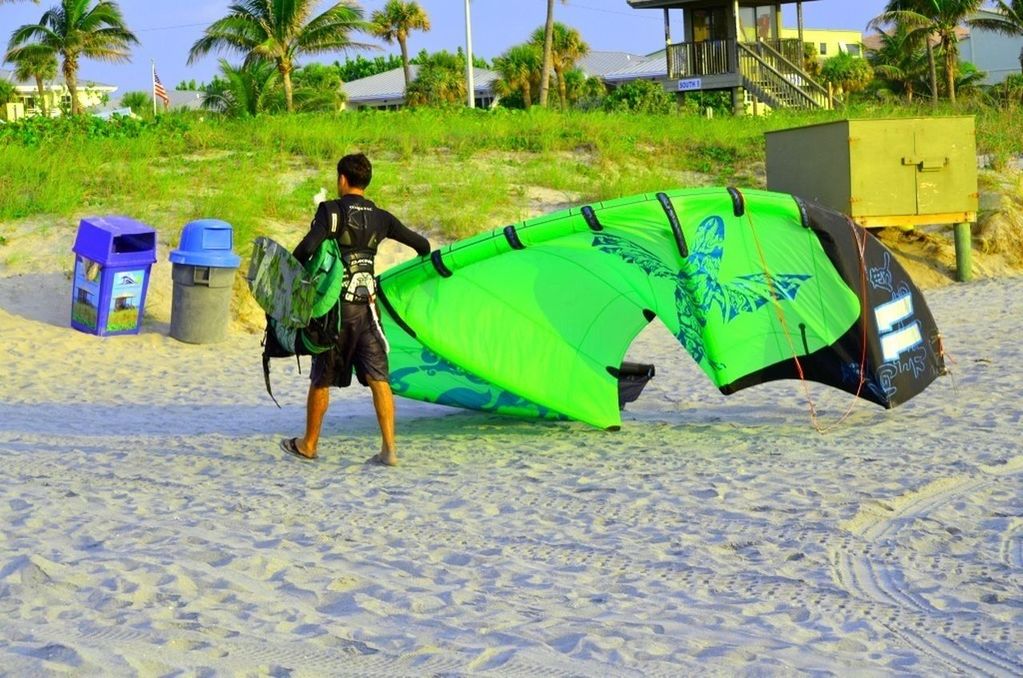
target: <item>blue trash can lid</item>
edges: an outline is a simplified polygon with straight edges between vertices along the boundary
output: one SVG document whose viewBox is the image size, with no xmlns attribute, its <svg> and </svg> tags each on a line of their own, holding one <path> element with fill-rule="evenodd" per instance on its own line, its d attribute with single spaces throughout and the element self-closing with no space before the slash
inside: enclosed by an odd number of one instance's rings
<svg viewBox="0 0 1023 678">
<path fill-rule="evenodd" d="M 172 263 L 223 268 L 237 268 L 241 262 L 241 258 L 233 252 L 233 228 L 229 223 L 215 219 L 201 219 L 186 224 L 182 232 L 179 248 L 170 253 L 169 258 Z"/>
<path fill-rule="evenodd" d="M 81 219 L 72 250 L 77 254 L 104 265 L 146 265 L 156 262 L 156 232 L 152 227 L 125 216 L 110 215 L 108 216 L 92 216 Z"/>
</svg>

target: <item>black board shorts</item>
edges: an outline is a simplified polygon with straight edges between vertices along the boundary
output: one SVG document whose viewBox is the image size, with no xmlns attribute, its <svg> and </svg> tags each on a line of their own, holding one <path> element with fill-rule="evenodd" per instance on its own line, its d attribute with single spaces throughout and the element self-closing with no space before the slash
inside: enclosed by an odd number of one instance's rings
<svg viewBox="0 0 1023 678">
<path fill-rule="evenodd" d="M 336 348 L 314 356 L 310 377 L 313 386 L 319 388 L 332 386 L 341 388 L 351 386 L 353 370 L 359 382 L 366 387 L 369 380 L 388 382 L 389 372 L 386 345 L 382 330 L 368 304 L 343 304 L 342 309 L 342 330 Z"/>
</svg>

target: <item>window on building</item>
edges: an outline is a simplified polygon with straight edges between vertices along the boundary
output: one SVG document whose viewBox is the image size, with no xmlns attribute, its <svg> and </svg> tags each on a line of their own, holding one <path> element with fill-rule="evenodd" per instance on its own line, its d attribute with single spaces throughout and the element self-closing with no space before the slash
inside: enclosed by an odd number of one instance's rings
<svg viewBox="0 0 1023 678">
<path fill-rule="evenodd" d="M 713 9 L 694 9 L 692 18 L 693 30 L 692 42 L 702 42 L 712 40 L 725 40 L 728 36 L 728 16 L 724 8 L 717 8 Z"/>
<path fill-rule="evenodd" d="M 774 19 L 775 8 L 771 6 L 761 6 L 756 8 L 756 22 L 757 38 L 761 40 L 771 40 L 777 37 L 775 34 L 775 17 Z"/>
<path fill-rule="evenodd" d="M 742 40 L 751 42 L 755 40 L 756 13 L 754 7 L 740 7 L 739 12 L 739 19 L 741 31 L 741 38 Z"/>
<path fill-rule="evenodd" d="M 776 9 L 772 4 L 752 7 L 740 7 L 739 12 L 739 17 L 741 32 L 744 40 L 751 42 L 758 40 L 771 40 L 777 38 L 775 27 L 776 19 Z"/>
<path fill-rule="evenodd" d="M 860 45 L 856 44 L 846 44 L 846 50 L 849 55 L 857 57 L 861 55 L 861 50 Z"/>
<path fill-rule="evenodd" d="M 823 42 L 822 41 L 819 45 L 819 51 L 822 56 L 824 56 L 828 54 L 827 45 L 827 43 Z"/>
</svg>

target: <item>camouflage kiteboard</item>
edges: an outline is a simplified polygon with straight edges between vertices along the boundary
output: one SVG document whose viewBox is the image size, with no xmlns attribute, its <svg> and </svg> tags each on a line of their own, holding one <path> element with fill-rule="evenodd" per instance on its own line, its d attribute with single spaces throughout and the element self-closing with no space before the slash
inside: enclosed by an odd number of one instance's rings
<svg viewBox="0 0 1023 678">
<path fill-rule="evenodd" d="M 267 326 L 263 344 L 263 371 L 268 393 L 273 397 L 269 376 L 271 358 L 318 354 L 335 347 L 341 331 L 341 305 L 339 296 L 344 277 L 344 268 L 335 240 L 325 241 L 306 265 L 301 264 L 287 249 L 269 238 L 259 237 L 253 243 L 253 250 L 246 279 L 254 298 L 267 315 Z"/>
<path fill-rule="evenodd" d="M 253 243 L 253 249 L 246 278 L 254 298 L 267 315 L 274 320 L 279 328 L 301 328 L 307 325 L 311 317 L 316 297 L 319 276 L 310 275 L 299 261 L 285 248 L 270 238 L 258 236 Z"/>
</svg>

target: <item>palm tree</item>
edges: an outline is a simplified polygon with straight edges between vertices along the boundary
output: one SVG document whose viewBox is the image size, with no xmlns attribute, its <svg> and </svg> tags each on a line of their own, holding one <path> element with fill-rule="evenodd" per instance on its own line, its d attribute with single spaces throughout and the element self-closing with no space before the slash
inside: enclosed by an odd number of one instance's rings
<svg viewBox="0 0 1023 678">
<path fill-rule="evenodd" d="M 17 101 L 17 93 L 14 85 L 6 80 L 0 80 L 0 106 Z"/>
<path fill-rule="evenodd" d="M 141 117 L 152 117 L 154 111 L 152 94 L 144 91 L 131 91 L 126 93 L 121 97 L 120 104 L 120 108 L 128 108 L 132 113 Z"/>
<path fill-rule="evenodd" d="M 23 81 L 31 78 L 35 80 L 42 108 L 43 114 L 48 116 L 48 106 L 46 98 L 44 81 L 55 79 L 57 72 L 57 62 L 55 54 L 43 48 L 37 49 L 23 49 L 14 61 L 15 68 L 14 73 L 16 79 Z"/>
<path fill-rule="evenodd" d="M 220 75 L 217 76 L 203 89 L 201 107 L 233 117 L 254 116 L 271 108 L 274 94 L 278 84 L 279 72 L 272 63 L 265 61 L 255 61 L 247 65 L 238 67 L 232 65 L 224 59 L 219 59 Z"/>
<path fill-rule="evenodd" d="M 508 50 L 502 55 L 494 59 L 494 68 L 501 76 L 497 83 L 499 93 L 505 96 L 517 93 L 521 94 L 526 110 L 532 106 L 532 92 L 534 85 L 538 80 L 542 62 L 542 55 L 540 49 L 533 42 L 514 46 Z"/>
<path fill-rule="evenodd" d="M 7 60 L 17 62 L 24 53 L 44 50 L 62 57 L 62 70 L 71 98 L 72 115 L 80 112 L 80 104 L 77 97 L 77 74 L 81 57 L 114 62 L 131 61 L 127 46 L 139 43 L 138 39 L 126 26 L 118 3 L 113 0 L 61 0 L 60 4 L 45 12 L 38 23 L 25 25 L 14 31 L 8 46 Z"/>
<path fill-rule="evenodd" d="M 577 60 L 589 52 L 589 48 L 577 30 L 555 21 L 552 31 L 551 52 L 551 65 L 557 77 L 560 99 L 562 110 L 567 110 L 567 92 L 564 74 L 573 69 Z M 537 29 L 532 36 L 533 43 L 539 44 L 546 39 L 546 30 Z"/>
<path fill-rule="evenodd" d="M 408 1 L 398 0 L 389 0 L 383 9 L 375 11 L 371 16 L 372 33 L 378 37 L 389 43 L 397 41 L 400 47 L 404 72 L 406 90 L 412 80 L 407 43 L 409 33 L 413 30 L 429 31 L 431 27 L 429 18 L 424 10 L 413 0 Z"/>
<path fill-rule="evenodd" d="M 368 31 L 361 8 L 349 0 L 338 2 L 316 17 L 310 18 L 318 0 L 239 0 L 229 7 L 229 14 L 207 27 L 204 35 L 190 49 L 188 64 L 192 63 L 214 50 L 225 50 L 243 53 L 245 57 L 244 64 L 249 65 L 257 61 L 268 61 L 276 67 L 285 90 L 286 109 L 291 113 L 294 109 L 291 74 L 294 70 L 296 58 L 300 55 L 370 47 L 352 41 L 349 36 L 354 31 Z"/>
<path fill-rule="evenodd" d="M 890 31 L 880 30 L 880 44 L 878 48 L 869 52 L 868 59 L 877 75 L 897 91 L 905 94 L 908 103 L 912 103 L 915 93 L 917 83 L 926 79 L 927 59 L 922 44 L 922 36 L 911 31 L 905 24 L 897 22 Z"/>
<path fill-rule="evenodd" d="M 889 0 L 885 12 L 878 18 L 884 21 L 903 21 L 917 32 L 927 36 L 935 35 L 939 40 L 943 56 L 946 85 L 950 100 L 955 103 L 956 95 L 955 85 L 958 62 L 958 36 L 955 30 L 983 4 L 983 0 Z"/>
<path fill-rule="evenodd" d="M 543 43 L 543 54 L 539 100 L 539 104 L 542 108 L 547 106 L 550 75 L 552 67 L 553 34 L 554 26 L 554 0 L 547 0 L 547 9 Z M 563 4 L 568 0 L 562 0 Z"/>
<path fill-rule="evenodd" d="M 419 67 L 418 75 L 407 89 L 406 101 L 409 106 L 427 105 L 432 106 L 455 105 L 467 98 L 467 86 L 463 75 L 466 65 L 465 55 L 460 53 L 452 54 L 445 50 L 431 55 L 420 54 L 417 60 Z"/>
<path fill-rule="evenodd" d="M 296 110 L 305 111 L 331 112 L 336 113 L 341 111 L 346 100 L 346 96 L 342 88 L 342 80 L 339 70 L 333 66 L 316 63 L 310 63 L 294 72 L 294 93 Z"/>
<path fill-rule="evenodd" d="M 969 24 L 973 27 L 994 31 L 1010 36 L 1023 36 L 1023 0 L 994 0 L 995 9 L 1001 16 L 996 17 L 972 19 Z M 1023 71 L 1023 49 L 1021 49 L 1020 58 L 1021 71 Z"/>
<path fill-rule="evenodd" d="M 956 79 L 955 86 L 957 91 L 961 97 L 971 97 L 975 98 L 983 95 L 983 83 L 987 76 L 987 73 L 978 69 L 972 62 L 964 61 L 960 66 Z"/>
<path fill-rule="evenodd" d="M 568 71 L 563 75 L 566 86 L 568 102 L 571 106 L 582 104 L 591 109 L 597 105 L 607 93 L 606 87 L 598 77 L 589 77 L 581 70 L 576 68 Z"/>
<path fill-rule="evenodd" d="M 828 59 L 822 66 L 821 76 L 825 82 L 829 82 L 839 89 L 843 94 L 852 94 L 864 90 L 870 83 L 874 75 L 873 70 L 868 61 L 860 57 L 851 55 L 847 52 L 842 52 Z"/>
</svg>

